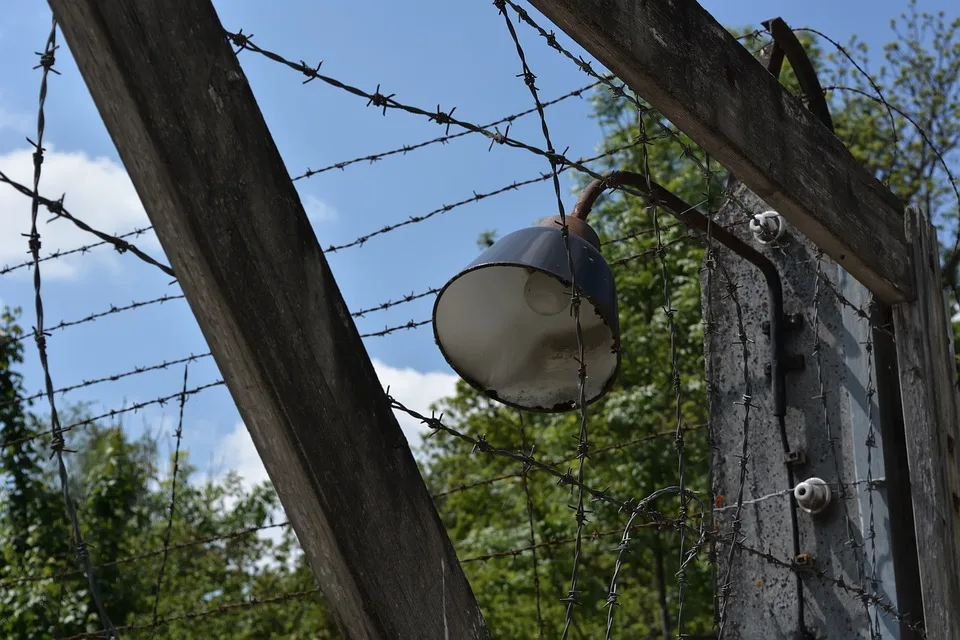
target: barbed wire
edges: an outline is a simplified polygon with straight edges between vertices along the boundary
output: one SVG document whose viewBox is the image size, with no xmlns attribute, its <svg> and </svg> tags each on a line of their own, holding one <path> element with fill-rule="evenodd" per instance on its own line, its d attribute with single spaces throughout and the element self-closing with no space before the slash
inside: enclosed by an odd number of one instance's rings
<svg viewBox="0 0 960 640">
<path fill-rule="evenodd" d="M 531 545 L 464 558 L 460 563 L 467 564 L 515 557 L 527 553 L 533 553 L 537 550 L 569 545 L 576 543 L 577 537 L 570 537 L 544 541 Z M 581 537 L 583 541 L 597 541 L 623 534 L 624 530 L 618 528 L 610 530 L 588 533 Z M 667 529 L 667 524 L 663 522 L 652 522 L 654 523 L 630 524 L 628 528 L 630 532 L 646 529 Z"/>
<path fill-rule="evenodd" d="M 165 370 L 175 365 L 192 363 L 213 356 L 210 352 L 192 355 L 172 360 L 168 360 L 152 365 L 137 367 L 131 370 L 92 379 L 83 380 L 79 383 L 55 389 L 53 394 L 64 394 L 76 390 L 86 388 L 108 382 L 114 382 L 129 377 L 159 370 Z M 46 392 L 40 391 L 24 397 L 7 400 L 0 402 L 0 407 L 21 403 L 29 403 L 42 397 Z"/>
<path fill-rule="evenodd" d="M 87 579 L 88 588 L 107 638 L 118 638 L 116 630 L 106 612 L 104 601 L 90 561 L 88 547 L 84 539 L 75 504 L 71 495 L 69 477 L 64 458 L 65 442 L 54 397 L 52 377 L 50 373 L 44 328 L 44 309 L 41 291 L 41 270 L 39 260 L 41 242 L 37 224 L 41 199 L 39 192 L 44 154 L 45 115 L 44 110 L 47 94 L 48 78 L 55 65 L 57 23 L 54 17 L 51 21 L 51 29 L 43 51 L 36 54 L 41 58 L 36 68 L 42 69 L 40 84 L 36 142 L 31 142 L 35 150 L 33 154 L 33 190 L 28 192 L 31 197 L 31 226 L 28 243 L 34 264 L 34 295 L 36 316 L 35 339 L 46 388 L 46 396 L 49 404 L 52 441 L 51 445 L 52 457 L 56 458 L 57 472 L 78 564 L 82 567 Z"/>
<path fill-rule="evenodd" d="M 743 408 L 743 418 L 741 426 L 741 445 L 739 456 L 736 506 L 729 536 L 731 540 L 738 540 L 741 534 L 742 522 L 741 518 L 749 457 L 750 413 L 753 406 L 752 376 L 750 372 L 749 359 L 750 355 L 749 342 L 743 318 L 743 309 L 738 296 L 738 286 L 729 271 L 724 268 L 713 244 L 711 233 L 713 220 L 711 216 L 708 220 L 708 254 L 704 261 L 707 279 L 708 297 L 712 295 L 712 286 L 718 269 L 723 279 L 723 288 L 734 309 L 737 322 L 737 343 L 741 348 L 743 390 L 740 401 L 736 403 Z M 727 558 L 727 564 L 724 577 L 720 583 L 718 598 L 719 606 L 717 639 L 722 640 L 727 618 L 727 607 L 732 587 L 732 574 L 736 547 L 731 545 Z M 710 331 L 715 331 L 715 326 L 712 322 L 708 325 Z M 712 312 L 712 304 L 708 303 L 709 308 L 708 315 Z"/>
<path fill-rule="evenodd" d="M 902 623 L 915 632 L 922 638 L 926 637 L 921 623 L 910 619 L 908 615 L 900 613 L 891 603 L 881 596 L 867 591 L 862 587 L 848 584 L 842 577 L 835 577 L 830 575 L 824 570 L 813 567 L 798 568 L 795 560 L 779 558 L 770 552 L 766 552 L 745 544 L 741 541 L 734 541 L 718 538 L 718 542 L 725 544 L 735 544 L 741 551 L 762 559 L 772 566 L 791 571 L 802 578 L 805 575 L 812 576 L 839 589 L 848 595 L 863 603 L 868 603 L 873 606 L 884 615 L 889 616 Z"/>
<path fill-rule="evenodd" d="M 67 250 L 59 250 L 40 258 L 40 263 L 61 258 L 78 253 L 84 254 L 94 249 L 105 246 L 116 246 L 112 243 L 107 241 L 102 241 L 85 245 Z M 11 265 L 6 265 L 0 268 L 0 276 L 8 274 L 34 265 L 33 260 L 28 260 Z M 120 240 L 132 237 L 138 237 L 152 230 L 152 226 L 142 227 L 128 232 L 114 236 L 112 238 Z"/>
<path fill-rule="evenodd" d="M 445 497 L 480 487 L 485 486 L 512 479 L 518 479 L 536 469 L 521 469 L 521 470 L 451 487 L 433 495 L 434 499 Z M 641 444 L 670 437 L 675 437 L 675 429 L 647 435 L 624 442 L 620 442 L 600 447 L 591 447 L 591 456 L 596 456 L 608 453 L 616 453 Z M 548 466 L 555 467 L 576 461 L 577 455 L 565 458 L 547 462 Z M 700 431 L 706 429 L 706 424 L 690 426 L 685 426 L 683 431 L 688 432 Z"/>
<path fill-rule="evenodd" d="M 31 197 L 38 206 L 41 204 L 54 215 L 54 219 L 63 218 L 69 221 L 83 231 L 94 235 L 104 243 L 112 245 L 119 254 L 129 252 L 144 262 L 158 268 L 171 277 L 175 277 L 173 270 L 168 266 L 158 261 L 131 243 L 118 237 L 99 231 L 69 212 L 64 206 L 64 195 L 58 200 L 52 200 L 42 196 L 23 185 L 9 178 L 4 172 L 0 171 L 0 183 L 6 183 L 25 196 Z"/>
<path fill-rule="evenodd" d="M 531 556 L 534 584 L 535 602 L 537 615 L 538 633 L 540 640 L 544 639 L 544 622 L 541 604 L 541 593 L 539 567 L 537 552 L 537 544 L 535 527 L 534 502 L 533 496 L 528 479 L 527 469 L 523 468 L 520 477 L 524 495 L 524 499 L 528 524 L 529 548 Z M 528 444 L 523 414 L 518 409 L 518 427 L 522 450 L 534 451 L 534 444 Z"/>
<path fill-rule="evenodd" d="M 236 49 L 237 54 L 246 51 L 253 52 L 307 77 L 305 84 L 317 80 L 358 97 L 367 100 L 366 106 L 381 109 L 384 116 L 389 109 L 423 117 L 439 126 L 445 127 L 445 134 L 449 134 L 450 127 L 454 126 L 483 135 L 491 141 L 490 149 L 495 144 L 526 151 L 534 155 L 541 156 L 559 168 L 563 167 L 575 169 L 594 178 L 602 178 L 602 175 L 586 166 L 582 161 L 569 159 L 565 154 L 538 147 L 494 130 L 454 117 L 455 106 L 446 111 L 438 104 L 434 111 L 400 102 L 394 93 L 383 93 L 380 85 L 371 93 L 319 72 L 320 66 L 312 67 L 303 60 L 294 61 L 274 52 L 261 47 L 252 41 L 252 34 L 244 34 L 242 29 L 236 32 L 225 30 L 224 35 Z M 617 186 L 618 190 L 646 199 L 646 194 L 626 186 Z M 607 83 L 606 78 L 597 74 L 595 79 Z"/>
<path fill-rule="evenodd" d="M 183 383 L 179 406 L 179 416 L 175 435 L 176 445 L 172 464 L 170 498 L 167 524 L 163 536 L 163 550 L 160 567 L 158 573 L 153 609 L 153 624 L 157 625 L 159 618 L 159 606 L 162 589 L 163 578 L 169 554 L 169 547 L 176 509 L 177 484 L 179 472 L 180 452 L 182 442 L 184 409 L 187 401 L 188 365 L 184 365 Z"/>
<path fill-rule="evenodd" d="M 517 77 L 522 77 L 531 95 L 538 114 L 547 151 L 558 209 L 560 230 L 570 276 L 571 306 L 577 347 L 578 377 L 578 396 L 577 405 L 580 415 L 578 439 L 577 500 L 575 511 L 576 530 L 570 586 L 566 600 L 567 604 L 564 628 L 560 640 L 566 640 L 573 621 L 574 606 L 578 603 L 578 578 L 583 530 L 587 519 L 584 507 L 583 480 L 589 447 L 588 434 L 588 420 L 586 404 L 586 379 L 587 375 L 583 332 L 581 320 L 581 295 L 577 286 L 575 265 L 569 242 L 569 234 L 559 179 L 558 163 L 554 157 L 555 153 L 544 111 L 536 85 L 536 77 L 528 65 L 525 54 L 503 0 L 494 0 L 494 5 L 502 17 L 513 42 L 523 71 Z"/>
<path fill-rule="evenodd" d="M 110 420 L 122 415 L 133 413 L 150 406 L 162 406 L 169 402 L 180 398 L 182 394 L 188 396 L 193 396 L 209 389 L 225 385 L 224 379 L 219 378 L 211 382 L 189 389 L 184 392 L 179 392 L 145 401 L 135 403 L 119 409 L 113 409 L 94 416 L 85 418 L 60 428 L 58 432 L 61 434 L 105 420 Z M 17 446 L 47 436 L 56 435 L 52 429 L 38 432 L 20 438 L 10 439 L 0 442 L 0 448 Z"/>
<path fill-rule="evenodd" d="M 475 131 L 466 130 L 452 134 L 438 137 L 410 145 L 406 145 L 388 151 L 376 153 L 331 164 L 317 170 L 307 169 L 304 173 L 292 178 L 294 182 L 335 169 L 342 170 L 349 166 L 362 162 L 374 163 L 384 158 L 399 154 L 404 155 L 413 151 L 437 144 L 445 144 L 458 138 L 475 134 Z M 582 94 L 599 86 L 600 81 L 595 81 L 551 100 L 542 103 L 544 108 L 560 103 L 574 97 L 582 97 Z M 510 124 L 516 120 L 537 111 L 535 107 L 506 116 L 488 124 L 480 126 L 484 129 L 489 129 L 504 124 Z"/>
<path fill-rule="evenodd" d="M 509 184 L 490 191 L 480 193 L 474 192 L 471 196 L 450 204 L 443 205 L 421 215 L 411 216 L 400 222 L 386 225 L 375 231 L 362 235 L 351 241 L 337 245 L 330 245 L 324 250 L 324 254 L 333 254 L 349 248 L 361 246 L 373 238 L 395 231 L 404 227 L 423 222 L 439 215 L 448 213 L 454 209 L 527 186 L 553 179 L 553 172 L 540 173 L 535 177 L 513 182 Z M 633 147 L 636 143 L 629 143 L 592 156 L 579 159 L 577 163 L 587 163 L 606 158 Z M 566 166 L 558 168 L 558 174 L 576 167 Z"/>
<path fill-rule="evenodd" d="M 239 602 L 225 604 L 209 609 L 178 614 L 160 619 L 150 623 L 142 624 L 133 624 L 117 627 L 115 631 L 134 632 L 154 630 L 176 623 L 197 620 L 219 615 L 234 613 L 258 607 L 280 604 L 302 598 L 319 595 L 321 590 L 318 586 L 310 589 L 290 592 L 275 596 L 260 598 L 253 598 Z M 58 639 L 59 640 L 93 640 L 112 637 L 105 631 L 96 631 L 94 632 L 85 632 Z"/>
<path fill-rule="evenodd" d="M 110 305 L 107 310 L 96 312 L 75 320 L 62 320 L 57 324 L 46 329 L 47 335 L 68 328 L 93 322 L 102 318 L 121 313 L 171 301 L 185 299 L 184 294 L 167 294 L 156 298 L 140 301 L 135 301 L 123 306 Z M 30 338 L 34 338 L 34 334 L 26 333 L 20 336 L 8 338 L 10 342 L 21 342 Z"/>
</svg>

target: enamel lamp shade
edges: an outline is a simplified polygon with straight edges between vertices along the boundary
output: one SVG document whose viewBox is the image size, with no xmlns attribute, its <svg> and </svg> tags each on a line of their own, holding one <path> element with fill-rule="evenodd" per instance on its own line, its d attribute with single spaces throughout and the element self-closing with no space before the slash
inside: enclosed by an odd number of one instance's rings
<svg viewBox="0 0 960 640">
<path fill-rule="evenodd" d="M 557 217 L 545 220 L 540 226 L 518 230 L 497 241 L 443 287 L 435 301 L 433 323 L 436 342 L 448 363 L 469 384 L 499 402 L 529 411 L 560 412 L 579 406 L 579 357 L 577 333 L 571 305 L 572 281 L 581 295 L 580 322 L 586 369 L 585 402 L 599 399 L 613 384 L 620 365 L 617 297 L 612 271 L 600 254 L 598 236 L 584 221 L 568 217 L 568 239 L 574 279 Z"/>
</svg>

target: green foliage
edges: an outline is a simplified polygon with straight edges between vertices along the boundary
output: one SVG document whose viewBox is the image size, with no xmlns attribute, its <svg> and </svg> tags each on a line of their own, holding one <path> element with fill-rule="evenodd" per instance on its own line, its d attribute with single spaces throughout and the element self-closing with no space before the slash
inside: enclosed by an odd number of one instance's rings
<svg viewBox="0 0 960 640">
<path fill-rule="evenodd" d="M 71 439 L 70 485 L 108 612 L 115 624 L 139 627 L 159 638 L 340 638 L 289 527 L 275 528 L 281 538 L 230 534 L 269 524 L 279 510 L 276 495 L 267 485 L 247 489 L 237 476 L 200 482 L 186 452 L 180 454 L 176 509 L 170 522 L 171 466 L 157 464 L 158 443 L 148 435 L 132 441 L 117 424 L 96 424 Z M 590 456 L 584 472 L 587 483 L 621 499 L 642 497 L 678 481 L 677 415 L 682 427 L 685 486 L 707 499 L 709 447 L 702 426 L 706 418 L 699 275 L 703 249 L 667 214 L 621 193 L 607 193 L 590 218 L 605 243 L 604 254 L 615 267 L 621 315 L 623 362 L 617 388 L 589 409 Z M 428 485 L 435 494 L 481 481 L 470 490 L 450 492 L 436 502 L 495 638 L 560 637 L 572 571 L 575 494 L 538 471 L 522 475 L 515 464 L 469 451 L 460 442 L 438 436 L 425 441 L 423 468 Z M 918 12 L 915 0 L 894 27 L 898 39 L 884 49 L 885 61 L 872 79 L 894 107 L 893 122 L 883 105 L 865 96 L 874 89 L 844 55 L 810 33 L 801 34 L 827 88 L 837 132 L 854 154 L 906 201 L 925 203 L 947 228 L 956 217 L 956 205 L 944 169 L 909 121 L 917 122 L 948 160 L 960 144 L 960 22 Z M 26 440 L 0 452 L 0 638 L 37 640 L 99 630 L 99 619 L 84 576 L 78 570 L 58 476 L 42 440 Z M 652 141 L 618 154 L 605 169 L 649 170 L 657 181 L 700 210 L 717 209 L 728 174 L 682 134 L 676 139 L 659 134 L 668 124 L 652 110 L 639 115 L 628 101 L 600 92 L 592 97 L 605 151 L 636 142 L 642 128 Z M 637 521 L 620 575 L 617 638 L 674 637 L 677 632 L 681 538 L 677 530 L 655 530 Z M 500 447 L 529 451 L 561 468 L 576 469 L 578 415 L 526 415 L 493 403 L 461 383 L 455 396 L 441 403 L 447 421 Z M 579 566 L 578 599 L 572 638 L 604 638 L 607 598 L 625 518 L 605 504 L 590 503 Z M 0 319 L 0 441 L 18 440 L 49 427 L 22 402 L 22 343 L 3 338 L 23 335 L 9 310 Z M 713 626 L 713 575 L 705 551 L 686 569 L 683 630 L 692 637 L 709 634 Z M 670 519 L 678 515 L 681 501 L 673 494 L 652 505 Z M 856 39 L 844 48 L 865 68 L 869 53 Z M 788 66 L 780 78 L 789 91 L 800 91 Z M 947 245 L 947 275 L 953 281 L 958 262 Z M 478 243 L 481 249 L 494 242 L 495 232 L 485 232 Z M 160 550 L 169 529 L 171 549 L 166 560 Z M 84 407 L 71 407 L 70 422 L 85 416 Z M 694 525 L 701 514 L 692 503 L 688 515 Z M 674 392 L 674 352 L 681 399 Z M 657 252 L 658 234 L 666 248 L 662 262 Z M 223 538 L 205 544 L 185 544 L 211 538 Z"/>
<path fill-rule="evenodd" d="M 279 509 L 275 492 L 266 485 L 246 489 L 234 474 L 219 482 L 197 482 L 187 452 L 180 453 L 176 508 L 170 531 L 171 550 L 166 561 L 157 609 L 160 620 L 175 619 L 184 614 L 313 590 L 316 583 L 303 560 L 291 530 L 283 526 L 279 542 L 255 535 L 240 535 L 211 543 L 178 547 L 181 543 L 212 538 L 269 524 Z M 108 614 L 115 625 L 151 626 L 165 535 L 168 526 L 172 473 L 159 473 L 156 441 L 147 435 L 132 442 L 119 425 L 93 425 L 70 439 L 75 452 L 67 455 L 70 486 L 89 551 Z M 0 477 L 4 478 L 0 503 L 0 639 L 39 640 L 99 630 L 99 619 L 84 576 L 79 572 L 56 469 L 34 439 L 18 445 L 4 448 L 0 461 Z M 154 638 L 294 638 L 340 638 L 328 610 L 315 593 L 263 606 L 243 607 L 220 614 L 162 624 L 156 628 Z M 0 347 L 0 440 L 11 441 L 49 428 L 15 399 L 23 396 L 22 381 L 15 368 L 22 362 L 22 343 L 5 340 Z M 15 337 L 22 335 L 11 312 L 3 313 L 1 326 L 4 336 Z M 74 422 L 87 416 L 82 407 L 65 411 L 64 421 Z"/>
<path fill-rule="evenodd" d="M 604 255 L 614 267 L 619 295 L 623 362 L 617 386 L 607 397 L 589 408 L 590 455 L 585 470 L 585 482 L 619 498 L 641 498 L 661 487 L 678 484 L 678 455 L 671 435 L 604 452 L 610 444 L 629 442 L 676 429 L 677 400 L 673 391 L 672 347 L 676 349 L 681 392 L 680 415 L 684 427 L 685 484 L 706 500 L 708 495 L 708 449 L 704 432 L 695 428 L 706 420 L 699 275 L 703 251 L 665 211 L 655 212 L 636 197 L 607 192 L 590 217 L 604 242 Z M 540 603 L 534 586 L 533 555 L 529 550 L 464 565 L 496 638 L 538 638 L 538 606 L 544 622 L 544 638 L 560 636 L 572 569 L 575 495 L 534 470 L 525 477 L 514 477 L 443 497 L 438 505 L 461 559 L 527 547 L 536 541 Z M 950 219 L 952 191 L 935 156 L 902 116 L 895 119 L 899 144 L 893 146 L 893 129 L 883 105 L 839 86 L 847 85 L 872 94 L 871 85 L 833 45 L 809 33 L 799 34 L 828 92 L 837 133 L 863 163 L 908 202 L 923 201 L 940 220 Z M 931 140 L 948 156 L 960 142 L 960 100 L 956 100 L 960 52 L 955 36 L 960 21 L 948 25 L 942 17 L 918 13 L 915 1 L 894 28 L 899 39 L 885 49 L 887 63 L 873 79 L 888 100 L 930 132 Z M 596 117 L 604 132 L 603 150 L 629 145 L 644 131 L 652 142 L 621 152 L 605 169 L 649 170 L 655 180 L 701 210 L 717 209 L 728 174 L 682 134 L 677 139 L 660 135 L 669 124 L 653 111 L 639 112 L 629 101 L 602 91 L 593 96 Z M 676 574 L 681 553 L 677 531 L 635 530 L 620 576 L 617 638 L 675 637 L 679 603 Z M 578 417 L 522 414 L 488 401 L 462 383 L 456 395 L 437 408 L 462 431 L 503 448 L 534 450 L 540 459 L 576 469 Z M 615 547 L 626 518 L 604 504 L 592 503 L 580 564 L 578 609 L 572 637 L 603 638 L 606 625 L 605 604 L 617 554 Z M 460 443 L 438 437 L 427 440 L 429 484 L 435 492 L 519 472 L 515 464 L 470 452 Z M 684 608 L 686 634 L 708 634 L 713 626 L 712 577 L 706 552 L 687 570 Z M 658 500 L 657 509 L 670 519 L 678 515 L 679 501 L 675 496 Z M 787 90 L 799 95 L 799 84 L 787 63 L 780 77 Z M 866 48 L 855 40 L 847 49 L 865 66 Z M 664 265 L 656 256 L 656 225 L 667 248 Z M 675 330 L 672 335 L 666 307 L 674 308 Z M 669 305 L 665 299 L 664 276 L 669 284 Z M 665 566 L 658 572 L 658 555 Z"/>
</svg>

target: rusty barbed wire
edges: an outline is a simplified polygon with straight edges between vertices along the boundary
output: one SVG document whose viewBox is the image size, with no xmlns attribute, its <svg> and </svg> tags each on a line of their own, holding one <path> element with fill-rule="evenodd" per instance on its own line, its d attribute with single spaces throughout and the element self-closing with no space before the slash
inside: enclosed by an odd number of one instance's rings
<svg viewBox="0 0 960 640">
<path fill-rule="evenodd" d="M 364 308 L 358 311 L 352 312 L 351 316 L 355 318 L 360 318 L 364 317 L 368 314 L 385 310 L 439 293 L 440 288 L 432 287 L 424 291 L 417 293 L 411 293 L 395 300 L 391 299 L 368 308 Z"/>
<path fill-rule="evenodd" d="M 742 513 L 749 455 L 750 414 L 752 409 L 757 408 L 753 403 L 752 379 L 749 364 L 749 339 L 745 328 L 743 309 L 738 296 L 738 286 L 730 274 L 719 261 L 719 256 L 712 255 L 713 264 L 708 274 L 710 281 L 718 268 L 724 280 L 723 287 L 726 293 L 726 298 L 732 302 L 737 320 L 737 343 L 741 345 L 743 388 L 741 399 L 737 404 L 743 407 L 741 446 L 739 454 L 737 493 L 735 511 L 729 536 L 734 541 L 739 539 L 742 526 Z M 727 608 L 732 587 L 732 575 L 736 545 L 731 545 L 727 559 L 727 564 L 724 577 L 720 584 L 719 595 L 720 609 L 718 619 L 718 640 L 722 640 L 726 622 Z M 802 591 L 798 596 L 798 626 L 803 627 Z"/>
<path fill-rule="evenodd" d="M 52 380 L 46 347 L 46 335 L 44 331 L 44 310 L 41 289 L 41 272 L 39 260 L 41 242 L 37 224 L 41 199 L 39 192 L 44 150 L 45 115 L 44 110 L 47 94 L 48 78 L 55 64 L 57 25 L 56 19 L 52 18 L 50 31 L 43 52 L 36 52 L 40 59 L 36 68 L 42 69 L 39 94 L 37 122 L 37 138 L 35 142 L 30 141 L 35 150 L 33 154 L 33 190 L 27 192 L 31 196 L 31 226 L 28 242 L 34 265 L 33 271 L 34 296 L 36 316 L 35 338 L 45 384 L 50 413 L 51 429 L 49 433 L 52 437 L 51 452 L 56 459 L 57 471 L 78 564 L 82 567 L 87 579 L 89 591 L 108 639 L 120 638 L 106 611 L 103 598 L 90 561 L 88 547 L 84 539 L 75 505 L 70 490 L 70 482 L 64 458 L 65 442 L 54 397 Z"/>
<path fill-rule="evenodd" d="M 307 169 L 304 173 L 292 178 L 293 182 L 336 169 L 342 170 L 349 166 L 362 162 L 374 163 L 384 158 L 399 154 L 405 155 L 409 152 L 437 144 L 445 144 L 452 140 L 476 133 L 475 131 L 466 130 L 452 134 L 438 137 L 418 143 L 404 146 L 394 149 L 334 163 L 317 170 Z M 600 81 L 596 81 L 543 103 L 543 107 L 548 107 L 562 102 L 574 97 L 582 97 L 582 94 L 601 85 Z M 484 129 L 489 129 L 504 124 L 510 124 L 516 120 L 537 111 L 535 107 L 503 117 L 486 125 L 480 125 Z"/>
<path fill-rule="evenodd" d="M 680 502 L 679 517 L 681 524 L 686 520 L 687 506 L 685 487 L 685 467 L 681 376 L 679 367 L 678 342 L 678 334 L 675 317 L 676 313 L 672 300 L 672 289 L 666 257 L 666 249 L 660 224 L 660 208 L 655 199 L 651 201 L 650 212 L 656 240 L 655 255 L 658 257 L 664 302 L 663 310 L 667 320 L 670 339 L 670 359 L 671 375 L 674 398 L 674 417 L 676 422 L 675 447 L 677 458 L 678 497 Z M 641 114 L 638 120 L 642 175 L 646 176 L 648 193 L 655 193 L 650 175 L 649 152 L 645 119 Z M 686 577 L 683 564 L 677 574 L 678 601 L 677 616 L 677 634 L 680 639 L 685 635 L 683 610 L 686 590 Z M 628 534 L 625 533 L 614 576 L 608 601 L 608 617 L 607 640 L 612 634 L 614 608 L 616 603 L 616 580 L 622 555 L 628 543 Z M 680 527 L 679 555 L 683 558 L 685 541 L 684 528 Z"/>
<path fill-rule="evenodd" d="M 871 570 L 869 578 L 872 590 L 876 592 L 878 588 L 876 530 L 874 494 L 877 489 L 875 480 L 873 476 L 873 450 L 877 447 L 875 425 L 873 411 L 873 404 L 876 391 L 874 369 L 874 352 L 873 323 L 871 318 L 870 327 L 867 333 L 867 339 L 863 346 L 867 356 L 866 366 L 868 378 L 865 390 L 866 414 L 868 425 L 867 436 L 865 440 L 867 471 L 866 482 L 868 498 L 868 530 L 867 535 L 871 548 L 871 555 L 870 562 Z M 872 640 L 877 640 L 881 637 L 880 628 L 879 612 L 875 607 L 871 630 Z"/>
<path fill-rule="evenodd" d="M 908 615 L 902 614 L 889 602 L 881 596 L 868 592 L 864 588 L 848 584 L 842 577 L 838 578 L 829 575 L 826 571 L 812 567 L 799 568 L 794 560 L 787 560 L 779 558 L 772 553 L 763 551 L 745 544 L 741 541 L 731 541 L 719 537 L 717 541 L 724 544 L 734 544 L 741 550 L 749 554 L 762 559 L 772 566 L 787 570 L 801 576 L 805 575 L 812 576 L 837 588 L 861 602 L 869 603 L 884 615 L 890 616 L 919 634 L 922 639 L 926 637 L 921 623 L 910 619 Z"/>
<path fill-rule="evenodd" d="M 30 197 L 39 205 L 41 204 L 54 215 L 54 219 L 61 218 L 68 220 L 80 229 L 97 237 L 103 242 L 112 245 L 119 254 L 130 252 L 144 262 L 158 268 L 171 277 L 176 277 L 172 269 L 168 266 L 158 261 L 131 243 L 118 237 L 105 233 L 94 228 L 72 214 L 64 206 L 64 195 L 58 200 L 52 200 L 42 196 L 23 185 L 9 178 L 4 172 L 0 171 L 0 183 L 8 184 L 23 195 Z"/>
</svg>

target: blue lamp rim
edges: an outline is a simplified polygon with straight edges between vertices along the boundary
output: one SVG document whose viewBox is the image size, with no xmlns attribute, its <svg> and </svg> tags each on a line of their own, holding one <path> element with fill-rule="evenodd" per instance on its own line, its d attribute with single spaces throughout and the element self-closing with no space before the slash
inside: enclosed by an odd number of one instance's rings
<svg viewBox="0 0 960 640">
<path fill-rule="evenodd" d="M 507 406 L 532 413 L 554 414 L 575 410 L 579 404 L 575 401 L 561 404 L 548 408 L 526 406 L 500 398 L 496 392 L 485 388 L 474 380 L 462 373 L 452 362 L 444 348 L 437 331 L 437 309 L 444 293 L 454 282 L 475 271 L 490 267 L 515 267 L 542 273 L 559 280 L 566 286 L 572 286 L 571 282 L 550 271 L 526 264 L 512 261 L 492 261 L 469 266 L 450 278 L 438 292 L 433 306 L 432 317 L 432 326 L 434 341 L 445 361 L 468 385 L 485 396 Z M 600 314 L 604 324 L 610 329 L 613 337 L 616 360 L 615 367 L 597 395 L 585 402 L 586 407 L 606 396 L 617 380 L 621 366 L 620 331 L 613 331 L 606 317 Z M 581 296 L 587 299 L 596 308 L 600 308 L 596 300 L 578 288 Z"/>
</svg>

